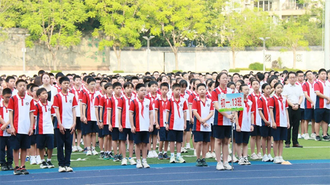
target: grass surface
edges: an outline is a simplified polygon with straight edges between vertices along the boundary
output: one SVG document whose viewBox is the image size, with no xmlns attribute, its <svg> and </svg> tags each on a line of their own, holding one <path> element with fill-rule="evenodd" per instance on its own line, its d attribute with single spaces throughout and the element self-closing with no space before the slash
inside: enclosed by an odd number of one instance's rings
<svg viewBox="0 0 330 185">
<path fill-rule="evenodd" d="M 330 159 L 330 141 L 321 141 L 309 140 L 299 139 L 299 144 L 305 148 L 284 148 L 283 155 L 284 160 L 298 160 L 321 159 Z M 71 161 L 72 159 L 71 166 L 74 167 L 79 167 L 98 166 L 121 165 L 121 162 L 114 162 L 111 160 L 106 160 L 102 159 L 98 156 L 87 156 L 83 153 L 76 153 L 71 154 Z M 189 163 L 196 161 L 196 157 L 193 156 L 193 150 L 189 150 L 187 154 L 183 154 L 183 158 Z M 169 163 L 169 160 L 159 160 L 155 158 L 149 159 L 148 157 L 148 164 L 156 164 Z M 56 152 L 55 148 L 52 160 L 53 164 L 58 167 Z M 27 162 L 26 164 L 27 169 L 39 169 L 39 165 L 31 165 Z M 215 162 L 215 159 L 207 159 L 208 162 Z M 76 160 L 80 158 L 85 160 L 76 161 Z M 250 154 L 250 147 L 249 149 L 249 156 Z M 170 155 L 170 152 L 167 153 Z"/>
</svg>

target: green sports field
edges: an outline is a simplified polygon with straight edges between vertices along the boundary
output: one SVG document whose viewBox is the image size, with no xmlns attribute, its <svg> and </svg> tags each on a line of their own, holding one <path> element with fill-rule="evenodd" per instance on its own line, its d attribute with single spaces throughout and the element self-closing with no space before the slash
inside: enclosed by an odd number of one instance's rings
<svg viewBox="0 0 330 185">
<path fill-rule="evenodd" d="M 286 160 L 297 160 L 320 159 L 330 159 L 330 141 L 319 141 L 299 139 L 299 143 L 305 147 L 303 148 L 284 148 L 283 157 Z M 71 167 L 96 166 L 119 165 L 122 163 L 120 162 L 114 162 L 111 160 L 105 160 L 98 157 L 100 156 L 87 156 L 83 153 L 77 153 L 72 153 L 71 160 L 72 160 Z M 189 152 L 183 155 L 184 158 L 188 163 L 196 161 L 196 157 L 193 156 L 193 150 L 189 150 Z M 151 164 L 169 163 L 169 160 L 160 160 L 156 159 L 148 159 L 148 163 Z M 26 165 L 27 169 L 38 169 L 40 165 L 30 165 L 28 162 Z M 52 158 L 53 165 L 58 166 L 57 162 L 56 153 L 56 149 Z M 206 159 L 210 162 L 215 162 L 215 159 Z"/>
</svg>

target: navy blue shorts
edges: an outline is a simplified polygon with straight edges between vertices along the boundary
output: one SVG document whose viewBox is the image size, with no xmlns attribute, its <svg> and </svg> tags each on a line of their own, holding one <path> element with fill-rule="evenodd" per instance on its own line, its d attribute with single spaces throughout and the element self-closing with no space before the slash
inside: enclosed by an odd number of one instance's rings
<svg viewBox="0 0 330 185">
<path fill-rule="evenodd" d="M 148 144 L 149 142 L 149 132 L 145 131 L 141 132 L 136 132 L 134 135 L 134 143 L 137 144 L 143 143 Z"/>
<path fill-rule="evenodd" d="M 109 130 L 109 125 L 104 125 L 103 129 L 102 130 L 103 137 L 104 136 L 110 135 L 111 137 L 111 132 Z"/>
<path fill-rule="evenodd" d="M 194 133 L 194 142 L 210 142 L 211 132 L 205 132 L 197 131 L 192 132 Z"/>
<path fill-rule="evenodd" d="M 252 133 L 251 131 L 251 136 L 261 136 L 260 130 L 260 126 L 254 125 L 254 129 Z"/>
<path fill-rule="evenodd" d="M 148 135 L 157 136 L 158 134 L 158 129 L 156 129 L 156 125 L 153 125 L 153 131 L 148 133 L 151 133 Z"/>
<path fill-rule="evenodd" d="M 49 149 L 53 149 L 54 147 L 54 134 L 39 134 L 35 137 L 37 137 L 37 148 L 40 149 L 44 149 L 46 147 Z"/>
<path fill-rule="evenodd" d="M 186 129 L 183 131 L 190 131 L 192 129 L 193 125 L 189 123 L 191 122 L 187 120 L 186 123 Z"/>
<path fill-rule="evenodd" d="M 31 144 L 31 137 L 29 135 L 21 134 L 16 134 L 16 136 L 12 135 L 10 138 L 10 143 L 12 147 L 13 150 L 25 149 L 29 149 Z"/>
<path fill-rule="evenodd" d="M 160 127 L 159 133 L 160 141 L 168 141 L 168 132 L 165 127 Z"/>
<path fill-rule="evenodd" d="M 309 121 L 313 119 L 314 119 L 314 109 L 310 108 L 312 109 L 304 109 L 304 117 L 302 117 L 303 119 Z"/>
<path fill-rule="evenodd" d="M 121 132 L 119 132 L 119 140 L 121 141 L 125 141 L 127 140 L 127 136 L 128 136 L 128 140 L 132 141 L 133 139 L 134 141 L 133 132 L 132 134 L 131 129 L 123 128 L 123 131 Z"/>
<path fill-rule="evenodd" d="M 214 125 L 211 125 L 211 137 L 214 137 Z"/>
<path fill-rule="evenodd" d="M 330 109 L 326 109 L 324 108 L 320 109 L 318 108 L 314 110 L 314 115 L 316 124 L 317 123 L 321 123 L 319 122 L 323 121 L 327 123 L 329 123 L 330 122 L 329 118 L 330 120 Z"/>
<path fill-rule="evenodd" d="M 222 126 L 214 125 L 213 128 L 214 128 L 213 137 L 217 138 L 218 139 L 231 138 L 231 126 Z"/>
<path fill-rule="evenodd" d="M 260 133 L 261 137 L 268 137 L 272 136 L 272 128 L 267 126 L 261 126 L 260 129 Z"/>
<path fill-rule="evenodd" d="M 37 143 L 36 138 L 35 130 L 33 130 L 33 135 L 30 136 L 31 140 L 30 138 L 31 144 L 31 145 L 35 145 Z"/>
<path fill-rule="evenodd" d="M 173 142 L 179 142 L 179 143 L 183 142 L 183 131 L 169 130 L 168 133 L 168 141 Z"/>
<path fill-rule="evenodd" d="M 103 138 L 103 136 L 104 138 L 103 129 L 97 128 L 98 132 L 98 136 L 99 138 Z M 97 127 L 98 127 L 98 126 L 97 125 Z M 104 128 L 104 127 L 103 126 L 103 128 Z"/>
<path fill-rule="evenodd" d="M 92 133 L 97 133 L 98 126 L 97 125 L 96 121 L 87 121 L 87 124 L 83 123 L 83 128 L 84 126 L 83 131 L 84 131 L 83 135 L 89 134 Z"/>
<path fill-rule="evenodd" d="M 76 124 L 75 129 L 78 130 L 82 130 L 82 124 L 83 124 L 80 119 L 80 117 L 76 117 Z"/>
<path fill-rule="evenodd" d="M 113 128 L 112 132 L 111 133 L 113 142 L 114 141 L 118 141 L 119 139 L 119 129 L 117 128 Z"/>
<path fill-rule="evenodd" d="M 277 127 L 276 129 L 272 129 L 272 132 L 274 141 L 286 140 L 287 138 L 287 128 L 285 127 Z"/>
<path fill-rule="evenodd" d="M 304 110 L 306 109 L 300 108 L 301 112 L 301 116 L 302 120 L 305 118 L 305 114 Z"/>
<path fill-rule="evenodd" d="M 239 132 L 235 131 L 235 143 L 240 144 L 245 143 L 243 144 L 247 144 L 249 143 L 249 139 L 251 132 Z"/>
</svg>

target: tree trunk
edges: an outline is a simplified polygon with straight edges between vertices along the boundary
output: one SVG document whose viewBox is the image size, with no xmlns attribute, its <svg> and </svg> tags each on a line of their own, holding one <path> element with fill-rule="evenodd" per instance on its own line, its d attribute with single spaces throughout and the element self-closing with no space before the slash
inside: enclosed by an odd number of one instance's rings
<svg viewBox="0 0 330 185">
<path fill-rule="evenodd" d="M 293 69 L 296 69 L 296 48 L 293 48 L 292 52 L 293 50 Z"/>
<path fill-rule="evenodd" d="M 232 57 L 233 61 L 232 66 L 234 70 L 235 68 L 235 51 L 232 47 Z"/>
<path fill-rule="evenodd" d="M 57 67 L 56 54 L 55 52 L 51 51 L 52 58 L 53 68 L 54 71 L 57 71 Z"/>
<path fill-rule="evenodd" d="M 117 51 L 117 49 L 114 45 L 113 47 L 117 60 L 117 70 L 121 70 L 121 50 L 120 47 Z"/>
<path fill-rule="evenodd" d="M 178 65 L 178 54 L 177 50 L 172 51 L 174 52 L 175 58 L 175 70 L 179 70 Z"/>
</svg>

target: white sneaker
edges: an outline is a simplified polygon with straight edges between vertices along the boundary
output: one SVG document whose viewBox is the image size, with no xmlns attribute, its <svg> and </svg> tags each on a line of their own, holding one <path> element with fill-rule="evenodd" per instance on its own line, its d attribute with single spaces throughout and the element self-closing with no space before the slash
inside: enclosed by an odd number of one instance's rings
<svg viewBox="0 0 330 185">
<path fill-rule="evenodd" d="M 224 170 L 224 167 L 222 162 L 220 162 L 222 161 L 218 162 L 216 166 L 216 170 Z"/>
<path fill-rule="evenodd" d="M 79 152 L 83 152 L 85 150 L 79 146 L 77 146 L 78 153 Z"/>
<path fill-rule="evenodd" d="M 126 166 L 127 164 L 127 159 L 125 158 L 123 158 L 121 164 L 122 166 Z"/>
<path fill-rule="evenodd" d="M 253 153 L 250 158 L 253 160 L 258 160 L 258 156 L 254 153 Z"/>
<path fill-rule="evenodd" d="M 273 162 L 274 160 L 272 156 L 271 155 L 271 154 L 268 155 L 269 161 L 269 162 Z"/>
<path fill-rule="evenodd" d="M 247 165 L 251 165 L 251 164 L 246 156 L 245 158 L 244 156 L 244 164 Z"/>
<path fill-rule="evenodd" d="M 66 167 L 63 167 L 59 166 L 58 172 L 63 173 L 61 172 L 66 172 Z"/>
<path fill-rule="evenodd" d="M 136 163 L 134 159 L 133 158 L 129 158 L 131 159 L 128 159 L 128 161 L 130 164 L 131 165 L 136 165 Z"/>
<path fill-rule="evenodd" d="M 231 155 L 228 155 L 228 162 L 231 162 L 232 160 L 232 159 Z"/>
<path fill-rule="evenodd" d="M 198 156 L 196 154 L 196 150 L 194 148 L 194 156 Z"/>
<path fill-rule="evenodd" d="M 316 134 L 314 133 L 312 133 L 310 138 L 314 140 L 316 139 Z"/>
<path fill-rule="evenodd" d="M 281 162 L 278 156 L 277 156 L 275 157 L 274 158 L 273 163 L 277 164 L 281 164 Z"/>
<path fill-rule="evenodd" d="M 216 156 L 215 152 L 213 152 L 211 153 L 212 157 L 212 158 L 216 158 Z"/>
<path fill-rule="evenodd" d="M 173 156 L 171 156 L 170 161 L 170 163 L 175 163 L 176 161 L 175 162 L 175 157 Z"/>
<path fill-rule="evenodd" d="M 262 159 L 263 162 L 269 162 L 270 160 L 266 154 L 265 154 Z"/>
<path fill-rule="evenodd" d="M 302 138 L 301 134 L 298 134 L 298 139 L 301 139 Z"/>
<path fill-rule="evenodd" d="M 179 163 L 186 163 L 186 161 L 182 158 L 184 157 L 180 156 L 176 158 L 176 161 Z"/>
<path fill-rule="evenodd" d="M 149 151 L 147 157 L 148 158 L 153 158 L 153 156 L 154 156 L 152 151 Z"/>
<path fill-rule="evenodd" d="M 68 167 L 64 167 L 66 168 L 66 172 L 73 172 L 73 170 L 70 166 L 66 166 Z"/>
<path fill-rule="evenodd" d="M 225 170 L 232 170 L 233 168 L 228 162 L 223 165 Z"/>
<path fill-rule="evenodd" d="M 279 158 L 279 159 L 281 163 L 285 161 L 281 155 Z"/>
<path fill-rule="evenodd" d="M 244 165 L 245 163 L 244 162 L 244 158 L 242 156 L 239 160 L 238 164 L 240 165 Z"/>
<path fill-rule="evenodd" d="M 212 158 L 213 157 L 211 152 L 207 152 L 205 156 L 205 158 Z"/>
<path fill-rule="evenodd" d="M 41 158 L 39 154 L 37 157 L 36 155 L 36 161 L 37 165 L 43 164 L 42 163 Z"/>
<path fill-rule="evenodd" d="M 143 168 L 150 168 L 150 166 L 147 162 L 146 160 L 142 162 Z"/>
<path fill-rule="evenodd" d="M 92 149 L 92 155 L 98 155 L 98 152 L 94 149 Z"/>
<path fill-rule="evenodd" d="M 262 159 L 263 158 L 260 152 L 259 154 L 258 152 L 257 157 L 258 155 L 258 159 Z"/>
<path fill-rule="evenodd" d="M 305 133 L 304 138 L 305 140 L 309 140 L 310 138 L 309 134 L 307 133 Z"/>
<path fill-rule="evenodd" d="M 92 154 L 91 150 L 88 150 L 86 154 L 86 156 L 91 156 Z"/>
<path fill-rule="evenodd" d="M 78 150 L 77 146 L 72 146 L 72 152 L 77 152 Z"/>
<path fill-rule="evenodd" d="M 156 151 L 154 149 L 153 151 L 153 158 L 158 158 L 158 155 Z"/>
<path fill-rule="evenodd" d="M 36 157 L 37 156 L 31 156 L 30 159 L 30 165 L 36 165 L 37 164 Z"/>
<path fill-rule="evenodd" d="M 136 169 L 137 168 L 139 169 L 143 167 L 140 160 L 138 160 L 136 165 Z"/>
<path fill-rule="evenodd" d="M 238 160 L 234 154 L 232 161 L 232 162 L 237 163 L 238 161 Z"/>
<path fill-rule="evenodd" d="M 184 148 L 182 146 L 181 151 L 181 153 L 188 153 L 188 151 Z"/>
<path fill-rule="evenodd" d="M 230 144 L 228 146 L 228 151 L 230 155 L 232 152 L 232 150 Z"/>
</svg>

